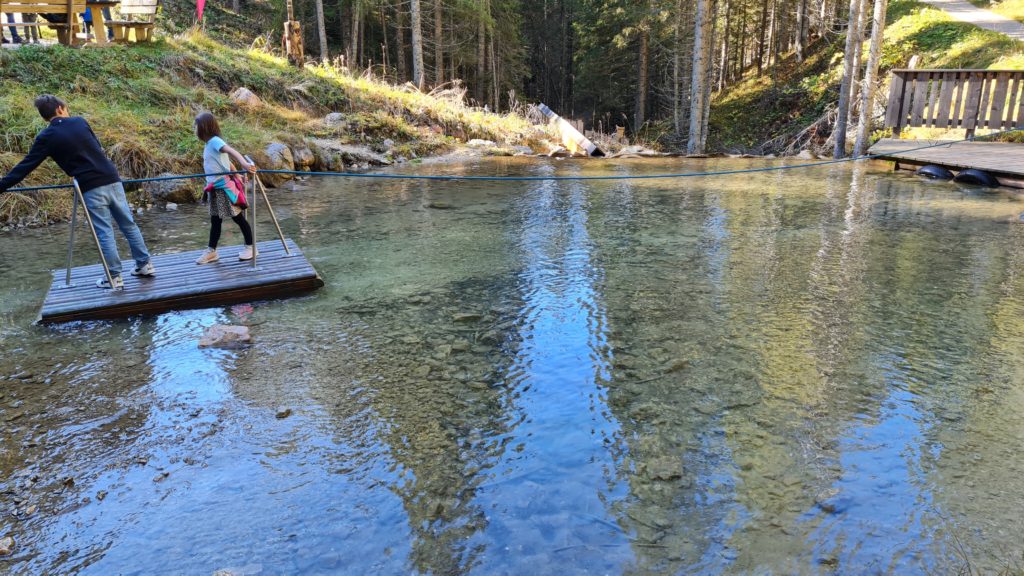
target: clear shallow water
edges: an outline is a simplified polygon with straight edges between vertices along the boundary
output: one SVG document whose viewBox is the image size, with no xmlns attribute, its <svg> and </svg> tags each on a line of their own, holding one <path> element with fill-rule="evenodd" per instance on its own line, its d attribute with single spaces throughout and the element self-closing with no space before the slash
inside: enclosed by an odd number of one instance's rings
<svg viewBox="0 0 1024 576">
<path fill-rule="evenodd" d="M 313 296 L 56 328 L 32 326 L 52 269 L 62 266 L 66 226 L 0 235 L 0 535 L 17 539 L 14 556 L 0 559 L 0 573 L 205 574 L 230 567 L 240 573 L 625 574 L 706 573 L 946 573 L 970 563 L 977 570 L 1021 569 L 1024 544 L 1024 278 L 1024 226 L 1012 222 L 1024 207 L 1015 197 L 917 181 L 875 165 L 701 180 L 576 183 L 486 183 L 319 181 L 274 196 L 285 229 L 303 248 L 328 284 Z M 680 162 L 551 162 L 497 160 L 416 168 L 423 173 L 592 174 L 679 171 Z M 201 208 L 147 213 L 140 221 L 153 251 L 195 249 L 206 239 Z M 242 352 L 197 349 L 203 327 L 224 322 L 250 325 L 256 344 Z M 748 160 L 685 162 L 691 170 L 749 166 Z M 278 407 L 292 408 L 293 416 L 277 420 Z M 82 242 L 79 261 L 92 255 Z"/>
</svg>

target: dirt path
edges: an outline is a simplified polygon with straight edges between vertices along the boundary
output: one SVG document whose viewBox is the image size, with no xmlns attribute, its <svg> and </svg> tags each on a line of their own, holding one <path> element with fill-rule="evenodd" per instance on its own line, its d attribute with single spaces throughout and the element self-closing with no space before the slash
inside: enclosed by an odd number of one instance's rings
<svg viewBox="0 0 1024 576">
<path fill-rule="evenodd" d="M 1003 34 L 1019 41 L 1024 41 L 1024 24 L 975 6 L 964 0 L 921 0 L 925 3 L 946 12 L 955 19 L 973 24 L 981 28 Z"/>
</svg>

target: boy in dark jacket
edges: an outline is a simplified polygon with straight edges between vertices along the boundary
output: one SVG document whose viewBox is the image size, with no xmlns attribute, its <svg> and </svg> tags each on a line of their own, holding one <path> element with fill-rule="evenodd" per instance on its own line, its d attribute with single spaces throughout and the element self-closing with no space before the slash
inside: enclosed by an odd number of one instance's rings
<svg viewBox="0 0 1024 576">
<path fill-rule="evenodd" d="M 0 192 L 6 191 L 20 182 L 47 158 L 52 158 L 65 173 L 77 180 L 93 223 L 105 259 L 113 279 L 113 286 L 105 276 L 96 282 L 100 288 L 123 289 L 121 262 L 113 232 L 112 220 L 116 223 L 127 241 L 136 264 L 133 275 L 151 277 L 156 274 L 143 238 L 133 219 L 118 172 L 104 152 L 98 140 L 88 124 L 82 117 L 70 117 L 66 103 L 54 96 L 44 95 L 37 98 L 34 103 L 41 116 L 51 124 L 38 134 L 27 156 L 0 181 Z"/>
</svg>

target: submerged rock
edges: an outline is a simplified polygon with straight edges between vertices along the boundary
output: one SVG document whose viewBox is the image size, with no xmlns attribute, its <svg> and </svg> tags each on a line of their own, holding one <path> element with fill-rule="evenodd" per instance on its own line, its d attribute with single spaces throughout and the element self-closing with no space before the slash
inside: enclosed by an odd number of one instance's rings
<svg viewBox="0 0 1024 576">
<path fill-rule="evenodd" d="M 218 325 L 213 325 L 205 330 L 199 342 L 199 348 L 213 347 L 224 348 L 235 348 L 247 345 L 251 343 L 251 336 L 248 327 L 242 326 Z"/>
<path fill-rule="evenodd" d="M 15 541 L 12 537 L 8 537 L 0 538 L 0 557 L 5 556 L 11 555 L 14 549 L 15 545 Z"/>
</svg>

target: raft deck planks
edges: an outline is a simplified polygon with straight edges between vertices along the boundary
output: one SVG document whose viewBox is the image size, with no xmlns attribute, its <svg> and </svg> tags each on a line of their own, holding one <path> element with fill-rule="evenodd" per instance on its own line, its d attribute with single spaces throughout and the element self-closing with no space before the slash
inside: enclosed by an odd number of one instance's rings
<svg viewBox="0 0 1024 576">
<path fill-rule="evenodd" d="M 287 239 L 291 255 L 287 256 L 279 239 L 258 242 L 257 270 L 253 270 L 251 261 L 238 261 L 237 256 L 241 246 L 220 248 L 221 259 L 217 262 L 200 266 L 194 263 L 203 250 L 154 256 L 152 260 L 157 272 L 155 278 L 137 278 L 129 274 L 135 265 L 130 259 L 122 263 L 125 287 L 122 292 L 99 289 L 94 282 L 105 275 L 100 264 L 72 268 L 72 287 L 65 287 L 66 269 L 53 270 L 53 281 L 41 311 L 39 321 L 44 323 L 121 317 L 134 314 L 155 313 L 175 309 L 208 307 L 298 294 L 323 287 L 323 281 L 295 243 Z"/>
<path fill-rule="evenodd" d="M 967 169 L 976 169 L 988 172 L 999 179 L 1001 184 L 1017 188 L 1024 188 L 1024 144 L 985 142 L 881 139 L 867 152 L 882 159 L 895 161 L 898 169 L 903 165 L 914 168 L 925 165 L 937 165 L 956 171 Z M 906 150 L 941 143 L 951 144 L 907 152 Z"/>
</svg>

